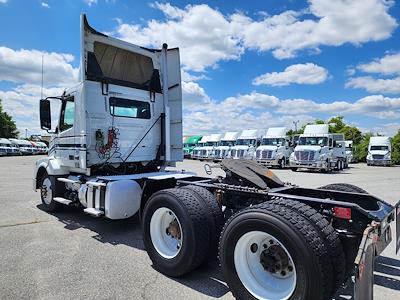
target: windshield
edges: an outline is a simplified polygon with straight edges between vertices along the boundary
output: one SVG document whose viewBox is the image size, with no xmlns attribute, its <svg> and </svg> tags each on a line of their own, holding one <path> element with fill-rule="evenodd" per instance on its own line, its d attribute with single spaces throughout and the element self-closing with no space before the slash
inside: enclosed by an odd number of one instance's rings
<svg viewBox="0 0 400 300">
<path fill-rule="evenodd" d="M 219 144 L 219 146 L 234 146 L 235 144 L 235 142 L 233 141 L 220 141 Z"/>
<path fill-rule="evenodd" d="M 256 140 L 254 139 L 238 139 L 236 145 L 254 145 L 256 144 Z"/>
<path fill-rule="evenodd" d="M 184 147 L 193 147 L 197 144 L 186 143 L 185 142 Z"/>
<path fill-rule="evenodd" d="M 371 145 L 370 150 L 389 150 L 388 146 L 372 146 Z"/>
<path fill-rule="evenodd" d="M 263 138 L 262 143 L 262 145 L 271 145 L 278 146 L 285 145 L 285 139 L 283 138 Z"/>
<path fill-rule="evenodd" d="M 300 145 L 310 145 L 323 146 L 327 146 L 328 144 L 328 138 L 326 137 L 300 137 L 298 143 Z"/>
</svg>

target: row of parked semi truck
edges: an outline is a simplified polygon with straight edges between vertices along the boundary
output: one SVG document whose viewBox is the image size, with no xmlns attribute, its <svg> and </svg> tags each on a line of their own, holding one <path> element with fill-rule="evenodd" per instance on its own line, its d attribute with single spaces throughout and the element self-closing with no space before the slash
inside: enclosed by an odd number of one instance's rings
<svg viewBox="0 0 400 300">
<path fill-rule="evenodd" d="M 349 163 L 355 162 L 353 154 L 353 142 L 349 140 L 345 141 L 343 134 L 329 133 L 329 124 L 306 125 L 303 135 L 288 136 L 286 127 L 277 127 L 266 130 L 244 130 L 240 132 L 227 132 L 223 134 L 213 134 L 206 136 L 192 136 L 187 138 L 184 144 L 184 154 L 186 158 L 219 161 L 223 159 L 251 159 L 268 166 L 274 166 L 282 168 L 289 167 L 296 172 L 299 168 L 314 169 L 327 172 L 334 169 L 339 170 L 347 168 Z M 389 137 L 372 137 L 368 149 L 367 164 L 391 166 L 391 145 Z"/>
<path fill-rule="evenodd" d="M 24 155 L 47 154 L 48 150 L 48 146 L 43 142 L 37 141 L 37 142 L 20 139 L 9 138 L 9 139 L 4 138 L 0 138 L 0 156 Z"/>
</svg>

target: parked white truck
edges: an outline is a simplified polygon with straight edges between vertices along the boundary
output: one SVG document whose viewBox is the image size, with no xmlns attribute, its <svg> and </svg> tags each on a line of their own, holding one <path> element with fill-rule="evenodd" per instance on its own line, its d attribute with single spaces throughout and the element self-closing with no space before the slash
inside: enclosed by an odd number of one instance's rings
<svg viewBox="0 0 400 300">
<path fill-rule="evenodd" d="M 372 300 L 373 261 L 391 242 L 390 226 L 399 205 L 395 207 L 351 185 L 330 185 L 315 189 L 306 189 L 281 182 L 274 173 L 252 161 L 244 160 L 223 160 L 220 165 L 225 174 L 225 178 L 206 178 L 184 171 L 166 171 L 166 167 L 183 160 L 182 141 L 182 105 L 181 74 L 178 48 L 170 49 L 164 44 L 161 50 L 148 49 L 114 39 L 96 31 L 88 25 L 86 18 L 81 16 L 81 83 L 61 95 L 40 100 L 40 114 L 41 128 L 50 131 L 52 126 L 50 101 L 61 101 L 61 108 L 56 128 L 52 135 L 48 157 L 38 160 L 34 168 L 33 188 L 40 191 L 41 209 L 54 212 L 66 205 L 78 207 L 91 216 L 113 219 L 126 219 L 138 213 L 141 226 L 144 245 L 155 269 L 169 276 L 178 277 L 190 272 L 212 257 L 219 257 L 224 279 L 234 295 L 239 299 L 277 299 L 320 300 L 331 299 L 337 289 L 355 271 L 355 299 Z M 257 142 L 242 142 L 249 148 Z M 247 134 L 246 139 L 257 140 Z M 400 237 L 395 240 L 400 246 Z"/>
<path fill-rule="evenodd" d="M 392 149 L 391 142 L 391 138 L 387 136 L 379 136 L 375 137 L 371 137 L 369 142 L 367 158 L 367 165 L 376 165 L 391 166 L 391 153 Z"/>
<path fill-rule="evenodd" d="M 281 168 L 285 168 L 289 163 L 289 158 L 293 150 L 291 138 L 286 135 L 287 131 L 286 127 L 275 127 L 268 129 L 266 135 L 262 139 L 261 144 L 256 150 L 256 159 L 258 163 L 264 164 L 268 166 L 277 166 Z"/>
<path fill-rule="evenodd" d="M 253 129 L 249 130 L 243 130 L 237 140 L 235 146 L 232 146 L 230 152 L 230 158 L 235 159 L 254 159 L 256 149 L 259 145 L 262 137 L 265 133 L 264 131 Z"/>
<path fill-rule="evenodd" d="M 341 134 L 335 134 L 329 133 L 329 124 L 319 124 L 317 125 L 308 125 L 306 126 L 303 134 L 301 134 L 298 140 L 297 145 L 290 157 L 290 167 L 292 171 L 296 171 L 300 168 L 319 170 L 325 172 L 329 172 L 333 169 L 341 170 L 346 167 L 346 158 L 344 136 Z"/>
<path fill-rule="evenodd" d="M 201 152 L 203 148 L 204 148 L 211 137 L 210 135 L 206 135 L 201 138 L 201 139 L 198 143 L 196 147 L 194 148 L 192 153 L 191 156 L 192 159 L 200 159 L 201 155 Z"/>
<path fill-rule="evenodd" d="M 203 160 L 204 159 L 212 159 L 214 150 L 218 145 L 221 139 L 222 135 L 223 134 L 211 134 L 208 139 L 204 146 L 200 148 L 200 154 L 199 158 Z"/>
<path fill-rule="evenodd" d="M 236 140 L 238 139 L 240 132 L 226 132 L 219 143 L 219 145 L 214 149 L 213 158 L 215 161 L 219 161 L 223 159 L 230 158 L 230 153 L 231 147 L 232 147 L 236 144 Z"/>
<path fill-rule="evenodd" d="M 353 141 L 351 140 L 346 140 L 345 143 L 345 147 L 347 162 L 347 164 L 356 162 L 353 151 L 354 151 L 353 146 Z"/>
</svg>

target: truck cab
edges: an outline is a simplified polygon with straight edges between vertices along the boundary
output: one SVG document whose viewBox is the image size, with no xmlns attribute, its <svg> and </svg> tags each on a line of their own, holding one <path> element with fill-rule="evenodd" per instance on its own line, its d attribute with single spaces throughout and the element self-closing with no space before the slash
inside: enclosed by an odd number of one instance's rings
<svg viewBox="0 0 400 300">
<path fill-rule="evenodd" d="M 12 146 L 11 142 L 7 139 L 4 138 L 0 138 L 0 156 L 12 155 Z"/>
<path fill-rule="evenodd" d="M 345 147 L 347 162 L 347 164 L 355 162 L 355 158 L 353 152 L 353 141 L 351 140 L 346 140 L 345 143 Z"/>
<path fill-rule="evenodd" d="M 204 136 L 202 136 L 201 140 L 198 142 L 196 147 L 194 147 L 191 157 L 193 159 L 199 159 L 201 154 L 201 151 L 205 146 L 210 138 L 210 136 L 208 135 Z"/>
<path fill-rule="evenodd" d="M 369 143 L 368 148 L 367 161 L 367 165 L 376 165 L 391 166 L 391 152 L 392 148 L 391 143 L 391 138 L 387 136 L 381 136 L 377 137 L 371 137 Z"/>
<path fill-rule="evenodd" d="M 193 152 L 193 150 L 197 145 L 200 140 L 201 140 L 202 136 L 200 135 L 193 135 L 195 136 L 191 136 L 187 137 L 185 141 L 183 146 L 184 158 L 190 158 Z"/>
<path fill-rule="evenodd" d="M 290 155 L 293 151 L 292 143 L 290 137 L 286 136 L 287 130 L 285 127 L 277 127 L 273 128 L 268 128 L 266 135 L 262 139 L 261 144 L 256 151 L 256 159 L 258 163 L 264 164 L 270 166 L 277 166 L 281 168 L 285 168 L 289 163 L 289 159 Z"/>
<path fill-rule="evenodd" d="M 226 158 L 230 158 L 230 153 L 231 147 L 235 146 L 236 142 L 237 139 L 240 133 L 238 132 L 226 132 L 219 143 L 217 147 L 215 147 L 213 155 L 213 159 L 216 161 L 219 161 Z"/>
<path fill-rule="evenodd" d="M 209 137 L 209 138 L 200 151 L 200 159 L 207 159 L 212 158 L 214 151 L 215 147 L 217 147 L 221 139 L 222 135 L 223 134 L 211 134 Z"/>
<path fill-rule="evenodd" d="M 243 130 L 237 140 L 235 146 L 232 146 L 230 152 L 230 158 L 235 159 L 253 159 L 255 155 L 256 148 L 259 146 L 261 138 L 265 132 L 258 130 L 252 129 L 250 130 Z"/>
<path fill-rule="evenodd" d="M 304 133 L 300 135 L 293 153 L 291 155 L 289 160 L 292 171 L 297 171 L 298 168 L 313 169 L 326 172 L 329 172 L 333 169 L 341 170 L 345 168 L 345 153 L 344 138 L 342 134 L 333 134 L 329 133 L 329 124 L 318 124 L 316 125 L 307 125 L 305 128 Z"/>
</svg>

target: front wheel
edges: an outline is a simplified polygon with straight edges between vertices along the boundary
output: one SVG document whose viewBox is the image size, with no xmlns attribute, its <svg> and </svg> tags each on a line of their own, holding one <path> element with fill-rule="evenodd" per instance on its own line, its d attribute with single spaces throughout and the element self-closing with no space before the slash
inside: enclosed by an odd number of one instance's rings
<svg viewBox="0 0 400 300">
<path fill-rule="evenodd" d="M 297 172 L 298 168 L 294 167 L 289 168 L 292 170 L 290 171 Z"/>
<path fill-rule="evenodd" d="M 279 166 L 282 170 L 283 169 L 286 167 L 286 160 L 284 156 L 279 162 Z"/>
<path fill-rule="evenodd" d="M 58 196 L 58 191 L 56 187 L 56 181 L 57 179 L 53 176 L 48 175 L 47 172 L 40 178 L 40 191 L 41 199 L 44 210 L 49 212 L 53 212 L 57 210 L 61 207 L 61 204 L 55 201 L 54 202 L 54 197 Z"/>
<path fill-rule="evenodd" d="M 319 300 L 327 299 L 331 296 L 333 287 L 332 282 L 333 274 L 329 264 L 325 263 L 327 255 L 326 248 L 320 234 L 308 220 L 295 211 L 284 206 L 272 203 L 264 203 L 243 210 L 229 219 L 221 235 L 219 256 L 223 273 L 229 287 L 236 298 L 241 299 L 268 299 L 272 300 L 285 299 L 291 299 L 304 300 L 308 299 Z"/>
</svg>

